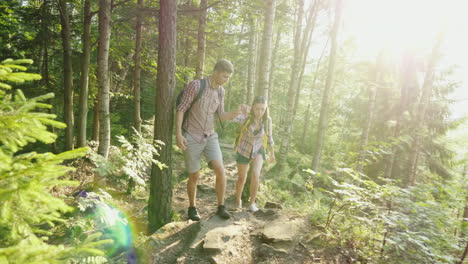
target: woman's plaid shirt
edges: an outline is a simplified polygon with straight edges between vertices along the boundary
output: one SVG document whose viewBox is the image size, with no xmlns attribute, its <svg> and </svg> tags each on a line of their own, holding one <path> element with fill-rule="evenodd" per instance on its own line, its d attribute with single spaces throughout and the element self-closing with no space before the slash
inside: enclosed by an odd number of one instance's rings
<svg viewBox="0 0 468 264">
<path fill-rule="evenodd" d="M 241 135 L 239 135 L 239 139 L 237 147 L 237 152 L 243 156 L 247 158 L 253 158 L 262 150 L 265 152 L 263 144 L 263 138 L 265 134 L 265 126 L 264 122 L 259 132 L 255 135 L 255 123 L 251 122 L 249 126 L 243 134 L 241 130 Z M 269 122 L 268 127 L 267 139 L 268 145 L 274 145 L 274 141 L 272 135 L 272 120 L 269 116 L 268 121 Z M 243 125 L 247 119 L 249 115 L 240 115 L 234 119 L 233 122 L 237 122 Z"/>
</svg>

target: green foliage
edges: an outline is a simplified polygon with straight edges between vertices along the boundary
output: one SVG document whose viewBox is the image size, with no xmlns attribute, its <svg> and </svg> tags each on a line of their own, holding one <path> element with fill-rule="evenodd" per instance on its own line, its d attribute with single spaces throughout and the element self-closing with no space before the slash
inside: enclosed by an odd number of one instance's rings
<svg viewBox="0 0 468 264">
<path fill-rule="evenodd" d="M 450 207 L 462 204 L 462 197 L 451 195 L 441 185 L 437 188 L 425 185 L 407 189 L 397 187 L 393 182 L 389 181 L 381 185 L 350 169 L 344 168 L 337 171 L 339 180 L 330 179 L 334 187 L 330 190 L 320 189 L 314 189 L 315 196 L 321 197 L 320 201 L 326 202 L 328 210 L 323 209 L 323 203 L 315 204 L 312 219 L 315 224 L 323 227 L 327 238 L 330 242 L 340 246 L 345 246 L 350 249 L 349 256 L 373 263 L 384 260 L 388 263 L 455 263 L 454 253 L 459 252 L 458 239 L 453 235 L 458 223 L 451 214 Z"/>
<path fill-rule="evenodd" d="M 56 135 L 47 131 L 47 126 L 63 127 L 65 125 L 52 119 L 56 117 L 35 111 L 39 108 L 47 108 L 51 106 L 40 102 L 53 95 L 42 96 L 31 99 L 26 99 L 21 91 L 17 90 L 14 97 L 4 91 L 10 87 L 4 83 L 0 88 L 0 132 L 1 136 L 0 155 L 0 262 L 5 263 L 61 263 L 74 256 L 87 256 L 100 255 L 104 253 L 96 248 L 101 242 L 94 236 L 73 247 L 62 245 L 51 245 L 46 243 L 50 234 L 50 228 L 63 221 L 62 214 L 72 209 L 59 196 L 52 194 L 53 188 L 77 184 L 62 177 L 74 169 L 63 165 L 63 161 L 72 159 L 85 155 L 87 149 L 83 148 L 58 154 L 33 152 L 27 153 L 18 153 L 27 144 L 37 141 L 52 143 L 55 139 Z M 32 62 L 28 60 L 7 60 L 1 63 L 1 81 L 13 81 L 19 83 L 29 80 L 39 79 L 36 75 L 20 72 L 27 69 L 18 64 Z"/>
<path fill-rule="evenodd" d="M 156 164 L 160 169 L 168 167 L 153 157 L 159 156 L 159 150 L 164 143 L 160 141 L 153 141 L 151 136 L 153 129 L 153 124 L 146 124 L 142 126 L 143 133 L 140 133 L 133 129 L 134 134 L 129 141 L 123 136 L 116 136 L 121 144 L 119 148 L 115 147 L 116 146 L 111 147 L 111 153 L 107 161 L 95 152 L 91 152 L 91 158 L 96 165 L 96 170 L 101 176 L 108 177 L 122 182 L 120 183 L 132 181 L 138 185 L 145 186 L 152 164 Z"/>
</svg>

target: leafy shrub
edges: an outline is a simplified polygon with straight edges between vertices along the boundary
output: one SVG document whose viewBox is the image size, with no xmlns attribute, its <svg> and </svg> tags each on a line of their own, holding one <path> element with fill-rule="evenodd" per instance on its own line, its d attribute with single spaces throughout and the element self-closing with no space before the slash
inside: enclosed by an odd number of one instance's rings
<svg viewBox="0 0 468 264">
<path fill-rule="evenodd" d="M 146 186 L 146 182 L 150 173 L 151 166 L 154 162 L 161 169 L 167 166 L 154 158 L 154 157 L 159 155 L 159 150 L 164 143 L 160 141 L 151 139 L 153 138 L 152 134 L 153 128 L 152 124 L 146 124 L 142 126 L 143 133 L 140 133 L 133 128 L 133 134 L 130 140 L 127 139 L 123 136 L 117 136 L 118 140 L 121 144 L 120 147 L 112 146 L 110 150 L 109 158 L 107 161 L 94 150 L 91 154 L 91 158 L 95 164 L 97 173 L 104 177 L 108 177 L 118 181 L 122 184 L 124 183 L 128 183 L 128 192 L 130 192 L 133 188 L 132 184 L 135 183 L 141 186 Z"/>
</svg>

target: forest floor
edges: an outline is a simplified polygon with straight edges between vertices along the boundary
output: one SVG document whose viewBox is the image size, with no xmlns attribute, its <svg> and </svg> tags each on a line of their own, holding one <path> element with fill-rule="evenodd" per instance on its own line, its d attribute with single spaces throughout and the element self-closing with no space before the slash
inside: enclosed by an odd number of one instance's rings
<svg viewBox="0 0 468 264">
<path fill-rule="evenodd" d="M 174 174 L 178 175 L 179 181 L 174 185 L 172 206 L 176 221 L 169 223 L 150 236 L 146 235 L 147 225 L 147 196 L 137 192 L 130 196 L 114 188 L 112 183 L 99 181 L 101 186 L 112 195 L 115 205 L 125 214 L 132 226 L 133 232 L 136 236 L 145 237 L 145 241 L 138 241 L 134 242 L 139 257 L 137 263 L 159 264 L 180 263 L 193 264 L 216 263 L 221 264 L 266 263 L 351 263 L 341 254 L 339 249 L 323 248 L 321 241 L 324 232 L 311 225 L 308 217 L 288 208 L 283 209 L 281 204 L 270 202 L 266 204 L 259 204 L 260 210 L 254 213 L 250 212 L 245 204 L 243 209 L 234 209 L 234 195 L 237 176 L 237 169 L 232 154 L 227 150 L 222 150 L 225 155 L 225 163 L 227 180 L 225 205 L 231 214 L 231 219 L 224 220 L 215 215 L 217 206 L 214 186 L 215 180 L 214 173 L 207 168 L 203 169 L 198 183 L 197 194 L 197 206 L 202 219 L 196 222 L 189 220 L 187 216 L 188 199 L 186 192 L 186 185 L 187 179 L 181 169 L 174 169 Z M 89 167 L 83 166 L 77 172 L 82 175 L 74 178 L 88 179 L 88 184 L 96 185 L 96 180 L 91 180 L 89 176 L 91 172 Z M 176 153 L 174 157 L 177 164 L 183 164 L 180 153 Z"/>
</svg>

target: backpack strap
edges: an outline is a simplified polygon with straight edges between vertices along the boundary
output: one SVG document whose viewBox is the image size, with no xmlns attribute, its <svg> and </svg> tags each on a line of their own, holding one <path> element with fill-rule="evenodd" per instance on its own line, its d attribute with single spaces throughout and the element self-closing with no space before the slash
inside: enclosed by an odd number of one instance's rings
<svg viewBox="0 0 468 264">
<path fill-rule="evenodd" d="M 206 88 L 206 79 L 200 79 L 200 87 L 198 92 L 194 99 L 192 101 L 189 107 L 185 113 L 184 114 L 182 123 L 182 127 L 183 127 L 185 123 L 188 118 L 188 113 L 191 108 L 196 101 L 201 97 L 203 93 Z"/>
<path fill-rule="evenodd" d="M 203 93 L 206 88 L 206 79 L 200 79 L 200 88 L 196 96 L 192 102 L 192 105 L 201 97 Z"/>
<path fill-rule="evenodd" d="M 224 130 L 224 125 L 221 119 L 219 114 L 217 114 L 218 116 L 219 122 L 221 126 L 221 129 Z M 219 87 L 218 92 L 218 97 L 221 104 L 222 92 L 222 91 Z"/>
<path fill-rule="evenodd" d="M 234 149 L 236 153 L 238 149 L 238 145 L 240 141 L 241 137 L 247 130 L 251 122 L 251 117 L 249 114 L 249 116 L 242 126 L 238 131 L 238 135 L 236 137 L 234 144 Z"/>
</svg>

